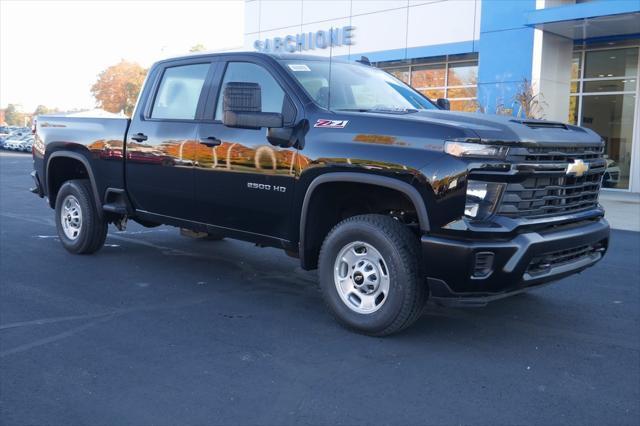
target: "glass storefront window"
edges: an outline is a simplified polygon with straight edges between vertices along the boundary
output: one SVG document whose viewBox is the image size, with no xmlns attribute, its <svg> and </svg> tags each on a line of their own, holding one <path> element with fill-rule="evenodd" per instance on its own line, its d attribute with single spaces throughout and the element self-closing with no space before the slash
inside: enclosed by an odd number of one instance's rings
<svg viewBox="0 0 640 426">
<path fill-rule="evenodd" d="M 636 78 L 628 78 L 630 79 L 610 80 L 584 81 L 583 92 L 607 92 L 630 91 L 635 91 L 636 83 Z"/>
<path fill-rule="evenodd" d="M 572 55 L 571 73 L 571 77 L 572 79 L 576 79 L 580 78 L 581 74 L 581 52 L 574 52 L 573 57 Z"/>
<path fill-rule="evenodd" d="M 437 87 L 445 87 L 445 64 L 435 64 L 431 65 L 413 67 L 411 74 L 411 84 L 414 88 Z"/>
<path fill-rule="evenodd" d="M 454 55 L 430 58 L 426 60 L 411 60 L 404 66 L 396 61 L 376 64 L 397 78 L 409 84 L 427 97 L 433 100 L 440 98 L 449 98 L 452 110 L 474 112 L 478 110 L 477 91 L 478 62 L 476 54 L 466 54 L 462 55 Z"/>
<path fill-rule="evenodd" d="M 439 98 L 444 98 L 445 96 L 445 90 L 443 89 L 419 89 L 417 90 L 430 99 L 435 100 Z"/>
<path fill-rule="evenodd" d="M 475 98 L 477 95 L 477 87 L 459 87 L 453 88 L 449 87 L 447 90 L 447 98 L 453 99 L 454 98 Z"/>
<path fill-rule="evenodd" d="M 608 162 L 603 181 L 603 186 L 613 188 L 628 188 L 630 171 L 634 113 L 635 105 L 635 95 L 628 94 L 624 95 L 599 95 L 583 96 L 582 115 L 582 125 L 593 130 L 604 138 L 606 146 L 605 150 Z"/>
<path fill-rule="evenodd" d="M 571 96 L 570 99 L 569 112 L 568 119 L 568 123 L 575 125 L 579 124 L 578 123 L 578 99 L 580 99 L 576 96 Z"/>
<path fill-rule="evenodd" d="M 623 46 L 610 47 L 609 45 L 595 46 L 586 45 L 578 47 L 573 56 L 571 89 L 568 122 L 590 128 L 605 139 L 605 152 L 607 160 L 607 167 L 603 180 L 603 186 L 607 188 L 628 189 L 630 184 L 631 168 L 640 166 L 631 163 L 633 142 L 634 120 L 636 112 L 636 96 L 638 96 L 638 66 L 639 50 L 637 41 L 627 40 Z"/>
<path fill-rule="evenodd" d="M 394 68 L 386 69 L 387 72 L 391 74 L 395 77 L 407 84 L 410 84 L 410 68 L 408 67 L 404 67 L 400 68 Z"/>
<path fill-rule="evenodd" d="M 638 72 L 638 48 L 632 47 L 633 48 L 611 49 L 588 51 L 585 54 L 585 69 L 584 78 L 632 77 L 636 77 Z"/>
<path fill-rule="evenodd" d="M 579 82 L 575 81 L 572 81 L 570 85 L 570 92 L 573 93 L 577 93 L 578 91 L 579 86 Z"/>
<path fill-rule="evenodd" d="M 472 112 L 476 112 L 478 109 L 478 104 L 476 99 L 450 99 L 451 111 Z"/>
<path fill-rule="evenodd" d="M 477 63 L 471 62 L 466 62 L 464 63 L 455 63 L 449 64 L 448 71 L 448 77 L 447 86 L 458 86 L 477 85 L 477 74 L 478 68 Z"/>
</svg>

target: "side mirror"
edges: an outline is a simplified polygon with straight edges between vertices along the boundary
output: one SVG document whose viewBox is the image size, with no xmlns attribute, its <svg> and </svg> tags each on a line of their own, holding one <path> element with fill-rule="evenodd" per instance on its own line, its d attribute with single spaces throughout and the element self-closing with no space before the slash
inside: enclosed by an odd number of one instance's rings
<svg viewBox="0 0 640 426">
<path fill-rule="evenodd" d="M 256 83 L 238 82 L 228 82 L 225 87 L 223 97 L 223 124 L 228 127 L 252 129 L 259 129 L 264 127 L 271 128 L 278 128 L 283 127 L 283 115 L 279 113 L 266 113 L 261 111 L 261 90 L 260 85 Z"/>
<path fill-rule="evenodd" d="M 436 102 L 436 105 L 442 109 L 445 110 L 450 110 L 450 102 L 448 99 L 442 98 L 438 98 Z"/>
</svg>

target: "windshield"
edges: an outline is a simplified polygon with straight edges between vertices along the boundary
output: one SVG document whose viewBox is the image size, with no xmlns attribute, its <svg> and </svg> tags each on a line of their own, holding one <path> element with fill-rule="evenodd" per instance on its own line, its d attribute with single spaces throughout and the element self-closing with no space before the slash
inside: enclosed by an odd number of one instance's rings
<svg viewBox="0 0 640 426">
<path fill-rule="evenodd" d="M 374 67 L 340 62 L 297 60 L 283 61 L 285 67 L 303 87 L 309 95 L 322 107 L 333 110 L 370 111 L 404 111 L 432 109 L 438 109 L 435 105 L 413 89 L 389 74 Z"/>
</svg>

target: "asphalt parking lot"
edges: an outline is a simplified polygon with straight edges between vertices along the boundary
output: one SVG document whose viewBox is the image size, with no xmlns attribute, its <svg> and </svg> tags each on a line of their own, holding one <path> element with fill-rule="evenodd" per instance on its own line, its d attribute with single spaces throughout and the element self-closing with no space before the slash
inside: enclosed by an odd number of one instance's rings
<svg viewBox="0 0 640 426">
<path fill-rule="evenodd" d="M 262 249 L 237 241 L 210 242 L 188 239 L 169 227 L 146 229 L 132 223 L 125 233 L 111 229 L 105 247 L 95 256 L 71 256 L 57 240 L 52 211 L 44 201 L 28 192 L 31 161 L 28 155 L 0 153 L 0 424 L 118 425 L 209 424 L 580 424 L 639 424 L 640 413 L 640 233 L 613 230 L 611 250 L 603 262 L 581 274 L 546 287 L 481 308 L 457 309 L 429 306 L 418 323 L 402 334 L 388 338 L 369 338 L 339 328 L 324 308 L 315 283 L 316 273 L 301 271 L 296 260 L 275 249 Z"/>
</svg>

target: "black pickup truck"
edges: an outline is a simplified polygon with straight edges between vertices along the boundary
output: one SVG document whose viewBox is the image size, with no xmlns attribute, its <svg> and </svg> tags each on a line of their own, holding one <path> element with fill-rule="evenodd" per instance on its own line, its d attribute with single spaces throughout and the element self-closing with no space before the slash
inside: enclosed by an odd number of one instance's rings
<svg viewBox="0 0 640 426">
<path fill-rule="evenodd" d="M 399 331 L 417 320 L 428 297 L 441 304 L 480 305 L 581 271 L 601 260 L 608 247 L 609 227 L 597 198 L 606 166 L 602 139 L 589 129 L 553 122 L 447 111 L 447 100 L 431 101 L 387 73 L 363 63 L 332 61 L 312 56 L 251 53 L 228 53 L 187 56 L 157 62 L 150 70 L 131 119 L 38 117 L 34 150 L 34 192 L 49 199 L 63 246 L 72 253 L 93 253 L 103 247 L 109 222 L 122 229 L 128 218 L 146 226 L 167 224 L 209 235 L 212 239 L 230 237 L 282 249 L 299 259 L 304 270 L 318 268 L 322 295 L 336 319 L 350 328 L 371 335 L 384 335 Z"/>
</svg>

